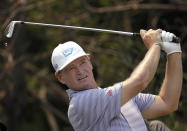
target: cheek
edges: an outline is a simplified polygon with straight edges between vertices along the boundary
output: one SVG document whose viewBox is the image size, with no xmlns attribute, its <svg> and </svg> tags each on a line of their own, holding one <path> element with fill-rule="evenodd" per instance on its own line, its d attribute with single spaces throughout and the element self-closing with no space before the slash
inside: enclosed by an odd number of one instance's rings
<svg viewBox="0 0 187 131">
<path fill-rule="evenodd" d="M 89 67 L 92 71 L 93 67 L 91 63 L 90 61 L 89 63 Z"/>
<path fill-rule="evenodd" d="M 67 73 L 64 77 L 63 79 L 65 83 L 73 83 L 75 79 L 75 75 L 72 73 Z"/>
<path fill-rule="evenodd" d="M 84 69 L 85 68 L 87 72 L 92 72 L 92 70 L 93 68 L 91 63 L 89 63 L 86 65 L 85 65 Z"/>
<path fill-rule="evenodd" d="M 94 74 L 93 73 L 92 68 L 88 68 L 90 69 L 87 69 L 87 73 L 89 77 L 89 78 L 93 79 L 94 78 Z"/>
<path fill-rule="evenodd" d="M 89 72 L 93 73 L 93 68 L 92 64 L 89 64 Z"/>
</svg>

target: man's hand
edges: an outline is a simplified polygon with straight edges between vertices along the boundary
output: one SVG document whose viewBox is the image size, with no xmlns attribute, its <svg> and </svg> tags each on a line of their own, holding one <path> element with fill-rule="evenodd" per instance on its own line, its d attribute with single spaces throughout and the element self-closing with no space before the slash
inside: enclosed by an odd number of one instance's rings
<svg viewBox="0 0 187 131">
<path fill-rule="evenodd" d="M 171 42 L 174 35 L 175 36 L 174 34 L 169 32 L 163 31 L 162 30 L 161 37 L 163 42 L 161 42 L 162 51 L 163 49 L 167 54 L 167 55 L 178 52 L 182 52 L 181 49 L 180 43 L 177 43 Z"/>
<path fill-rule="evenodd" d="M 160 33 L 163 31 L 161 29 L 153 30 L 151 29 L 147 31 L 145 30 L 140 30 L 140 34 L 143 40 L 145 45 L 148 49 L 155 43 L 161 43 L 162 41 L 160 37 Z"/>
</svg>

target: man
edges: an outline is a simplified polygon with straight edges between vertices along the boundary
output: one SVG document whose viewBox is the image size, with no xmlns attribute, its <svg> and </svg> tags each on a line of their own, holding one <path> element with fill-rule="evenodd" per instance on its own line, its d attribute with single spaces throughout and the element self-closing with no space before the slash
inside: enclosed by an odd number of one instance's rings
<svg viewBox="0 0 187 131">
<path fill-rule="evenodd" d="M 93 68 L 89 57 L 79 45 L 72 41 L 60 44 L 55 48 L 52 54 L 52 64 L 55 70 L 55 76 L 61 83 L 66 84 L 69 88 L 67 91 L 70 99 L 70 103 L 68 111 L 68 117 L 75 131 L 132 131 L 146 131 L 147 129 L 144 120 L 158 117 L 174 111 L 178 108 L 178 104 L 182 85 L 182 65 L 180 44 L 171 42 L 172 37 L 174 34 L 160 30 L 162 29 L 155 30 L 149 29 L 151 30 L 140 30 L 140 33 L 145 45 L 149 49 L 143 59 L 126 80 L 104 89 L 99 88 L 94 78 L 92 71 Z M 144 94 L 139 92 L 145 89 L 153 78 L 159 62 L 160 57 L 161 47 L 167 54 L 167 60 L 165 77 L 159 95 Z M 162 31 L 162 41 L 160 37 Z"/>
</svg>

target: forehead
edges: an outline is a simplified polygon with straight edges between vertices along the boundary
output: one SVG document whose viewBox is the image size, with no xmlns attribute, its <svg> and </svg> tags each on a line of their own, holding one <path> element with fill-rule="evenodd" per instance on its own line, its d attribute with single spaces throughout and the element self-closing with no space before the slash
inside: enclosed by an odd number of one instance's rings
<svg viewBox="0 0 187 131">
<path fill-rule="evenodd" d="M 81 57 L 76 59 L 69 64 L 67 66 L 75 64 L 83 60 L 87 60 L 89 58 L 87 56 L 83 56 Z"/>
<path fill-rule="evenodd" d="M 81 57 L 76 59 L 66 66 L 63 70 L 65 70 L 69 67 L 75 65 L 84 60 L 88 60 L 88 56 L 83 56 Z"/>
</svg>

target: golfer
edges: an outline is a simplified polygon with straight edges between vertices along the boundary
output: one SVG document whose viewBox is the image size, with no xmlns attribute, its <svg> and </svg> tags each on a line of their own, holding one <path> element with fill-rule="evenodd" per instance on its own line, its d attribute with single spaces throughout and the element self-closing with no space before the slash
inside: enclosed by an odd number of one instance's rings
<svg viewBox="0 0 187 131">
<path fill-rule="evenodd" d="M 72 41 L 67 42 L 63 44 L 59 44 L 53 51 L 51 61 L 52 59 L 52 64 L 55 70 L 55 76 L 60 82 L 68 86 L 67 92 L 69 96 L 70 102 L 68 112 L 69 119 L 75 131 L 147 131 L 148 129 L 145 123 L 144 119 L 150 119 L 165 115 L 177 110 L 182 86 L 182 69 L 181 52 L 180 43 L 175 43 L 171 42 L 173 34 L 168 32 L 162 31 L 161 29 L 155 30 L 149 29 L 151 30 L 139 30 L 144 43 L 148 50 L 143 59 L 138 65 L 127 79 L 123 81 L 103 89 L 99 87 L 94 78 L 92 71 L 93 67 L 91 63 L 89 55 L 76 43 Z M 141 93 L 148 85 L 154 76 L 160 59 L 161 49 L 167 53 L 167 59 L 165 76 L 159 93 L 158 95 L 146 94 Z M 168 127 L 163 127 L 162 130 L 166 129 Z M 160 33 L 162 37 L 162 41 L 160 37 Z"/>
</svg>

